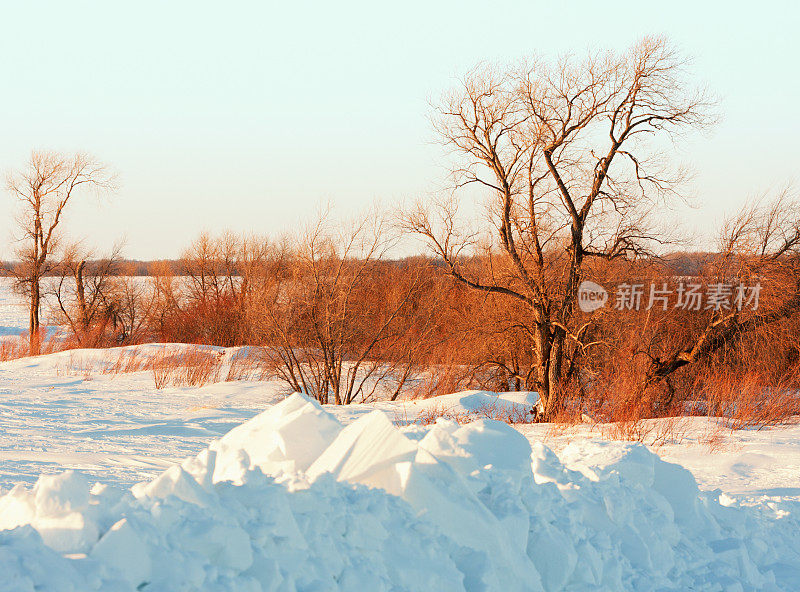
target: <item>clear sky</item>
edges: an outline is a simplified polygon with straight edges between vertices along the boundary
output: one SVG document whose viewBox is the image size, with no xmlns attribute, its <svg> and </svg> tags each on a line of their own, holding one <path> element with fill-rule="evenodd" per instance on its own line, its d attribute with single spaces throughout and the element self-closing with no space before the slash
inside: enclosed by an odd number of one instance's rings
<svg viewBox="0 0 800 592">
<path fill-rule="evenodd" d="M 722 121 L 710 135 L 693 137 L 677 155 L 697 170 L 693 188 L 701 207 L 684 214 L 694 230 L 710 228 L 754 194 L 798 182 L 800 119 L 800 10 L 796 2 L 537 2 L 488 1 L 312 2 L 44 1 L 0 2 L 0 60 L 3 78 L 0 94 L 0 170 L 22 166 L 32 149 L 86 150 L 112 165 L 120 174 L 121 189 L 113 198 L 77 201 L 66 222 L 71 233 L 102 249 L 125 236 L 127 256 L 145 259 L 173 257 L 202 230 L 231 230 L 272 234 L 297 226 L 330 201 L 343 214 L 353 214 L 377 200 L 387 205 L 433 191 L 445 177 L 442 148 L 432 142 L 429 101 L 453 85 L 457 77 L 480 60 L 505 61 L 536 53 L 550 58 L 566 51 L 626 47 L 644 34 L 665 34 L 694 61 L 694 72 L 721 100 Z M 6 192 L 0 194 L 0 259 L 11 258 L 12 201 Z"/>
</svg>

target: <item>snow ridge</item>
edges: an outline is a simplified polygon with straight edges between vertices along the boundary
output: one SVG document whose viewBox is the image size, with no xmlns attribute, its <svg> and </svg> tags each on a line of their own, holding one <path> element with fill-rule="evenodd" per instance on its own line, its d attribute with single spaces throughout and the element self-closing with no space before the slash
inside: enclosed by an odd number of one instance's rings
<svg viewBox="0 0 800 592">
<path fill-rule="evenodd" d="M 41 477 L 32 490 L 19 485 L 0 500 L 0 590 L 219 591 L 412 591 L 705 590 L 786 590 L 800 586 L 800 530 L 795 519 L 774 520 L 751 509 L 722 505 L 718 494 L 701 493 L 690 472 L 636 445 L 605 450 L 602 444 L 568 446 L 562 455 L 570 469 L 545 445 L 530 446 L 526 438 L 504 423 L 484 419 L 464 426 L 443 419 L 428 427 L 397 428 L 382 411 L 371 412 L 346 427 L 314 402 L 297 393 L 229 432 L 198 455 L 127 491 L 97 484 L 74 472 Z"/>
</svg>

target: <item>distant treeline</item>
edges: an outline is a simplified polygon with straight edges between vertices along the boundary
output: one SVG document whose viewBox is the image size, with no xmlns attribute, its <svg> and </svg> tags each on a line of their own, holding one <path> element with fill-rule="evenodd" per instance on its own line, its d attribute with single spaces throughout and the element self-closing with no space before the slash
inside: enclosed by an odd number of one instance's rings
<svg viewBox="0 0 800 592">
<path fill-rule="evenodd" d="M 147 261 L 128 259 L 118 259 L 115 265 L 109 268 L 105 259 L 87 260 L 85 270 L 86 275 L 96 275 L 101 268 L 104 274 L 113 276 L 142 277 L 151 277 L 163 274 L 165 270 L 174 275 L 187 275 L 189 272 L 185 259 L 166 259 Z M 662 261 L 678 276 L 696 276 L 718 255 L 708 252 L 678 252 L 664 255 Z M 416 255 L 400 259 L 386 260 L 381 264 L 401 267 L 412 266 L 416 263 L 424 262 L 430 265 L 444 265 L 443 262 L 432 260 L 425 256 Z M 17 262 L 0 261 L 0 277 L 13 277 L 19 275 L 21 264 Z M 57 277 L 65 274 L 64 266 L 57 264 L 44 275 L 51 277 Z M 234 270 L 234 275 L 241 275 L 241 270 Z"/>
<path fill-rule="evenodd" d="M 109 275 L 118 276 L 153 276 L 157 267 L 170 269 L 176 272 L 182 268 L 181 260 L 166 260 L 145 261 L 125 259 L 120 259 Z M 7 262 L 0 262 L 0 276 L 15 276 L 21 267 L 19 262 Z M 86 260 L 86 271 L 88 275 L 92 275 L 100 268 L 105 266 L 105 260 Z M 57 264 L 44 275 L 51 277 L 63 275 L 62 266 Z"/>
</svg>

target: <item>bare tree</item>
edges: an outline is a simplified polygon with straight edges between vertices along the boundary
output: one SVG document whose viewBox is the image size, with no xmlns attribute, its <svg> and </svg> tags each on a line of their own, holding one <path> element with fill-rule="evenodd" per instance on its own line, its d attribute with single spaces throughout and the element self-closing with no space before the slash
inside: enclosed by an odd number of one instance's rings
<svg viewBox="0 0 800 592">
<path fill-rule="evenodd" d="M 56 277 L 46 292 L 54 300 L 55 315 L 60 322 L 69 326 L 78 344 L 84 347 L 95 347 L 102 344 L 107 335 L 109 327 L 113 330 L 115 338 L 125 339 L 127 332 L 121 325 L 121 312 L 123 296 L 123 282 L 119 277 L 122 270 L 121 257 L 122 244 L 117 244 L 109 255 L 103 258 L 95 258 L 92 252 L 82 249 L 80 245 L 75 244 L 65 247 L 57 267 Z M 120 333 L 116 334 L 118 328 L 122 329 Z"/>
<path fill-rule="evenodd" d="M 30 354 L 38 354 L 40 347 L 41 280 L 51 268 L 51 256 L 57 247 L 60 239 L 60 226 L 66 206 L 76 194 L 83 190 L 107 191 L 114 188 L 114 177 L 103 164 L 88 155 L 80 153 L 70 156 L 54 152 L 33 152 L 26 166 L 22 170 L 10 172 L 7 177 L 7 189 L 21 206 L 17 224 L 22 234 L 17 254 L 21 261 L 21 273 L 18 277 L 19 284 L 29 298 L 29 310 Z"/>
<path fill-rule="evenodd" d="M 473 70 L 439 108 L 434 125 L 444 144 L 452 150 L 460 164 L 453 169 L 457 189 L 472 184 L 489 190 L 494 237 L 481 253 L 477 235 L 458 230 L 456 199 L 444 200 L 433 212 L 421 205 L 404 215 L 405 226 L 424 237 L 457 280 L 477 290 L 510 298 L 530 309 L 533 373 L 521 377 L 526 387 L 539 391 L 547 417 L 559 410 L 564 374 L 585 346 L 586 325 L 577 326 L 575 318 L 576 295 L 588 261 L 594 258 L 606 260 L 638 256 L 652 251 L 660 239 L 650 212 L 655 205 L 675 195 L 683 174 L 666 166 L 660 146 L 683 130 L 706 124 L 710 101 L 702 91 L 692 91 L 685 81 L 684 63 L 662 39 L 646 38 L 621 55 L 601 52 L 579 61 L 567 56 L 551 66 L 534 60 L 506 70 L 483 66 Z"/>
</svg>

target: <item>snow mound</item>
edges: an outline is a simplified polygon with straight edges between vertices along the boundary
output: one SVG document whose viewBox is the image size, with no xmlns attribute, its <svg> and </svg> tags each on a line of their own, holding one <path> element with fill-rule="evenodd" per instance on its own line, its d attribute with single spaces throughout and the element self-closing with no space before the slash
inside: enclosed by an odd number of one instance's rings
<svg viewBox="0 0 800 592">
<path fill-rule="evenodd" d="M 543 444 L 534 445 L 505 423 L 485 419 L 462 426 L 441 418 L 432 426 L 399 428 L 381 411 L 370 413 L 345 427 L 316 403 L 296 394 L 229 432 L 198 455 L 127 491 L 89 483 L 75 472 L 40 479 L 32 491 L 19 486 L 0 499 L 0 590 L 291 591 L 408 591 L 709 590 L 786 590 L 800 587 L 798 523 L 790 518 L 779 521 L 749 509 L 722 505 L 717 494 L 701 493 L 689 471 L 665 462 L 641 445 L 614 446 L 586 442 L 565 450 L 561 460 Z"/>
</svg>

